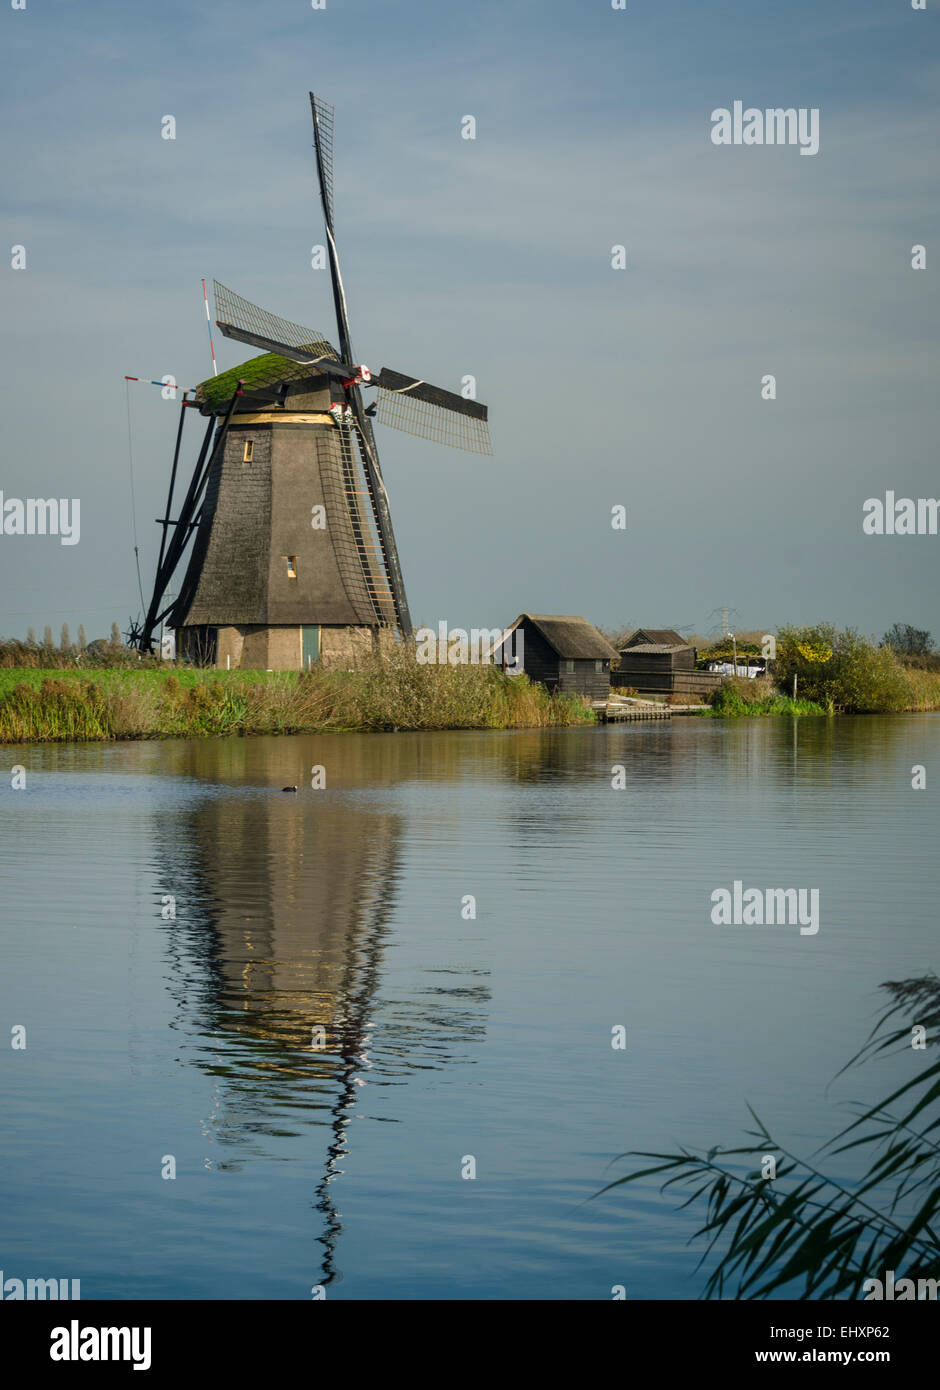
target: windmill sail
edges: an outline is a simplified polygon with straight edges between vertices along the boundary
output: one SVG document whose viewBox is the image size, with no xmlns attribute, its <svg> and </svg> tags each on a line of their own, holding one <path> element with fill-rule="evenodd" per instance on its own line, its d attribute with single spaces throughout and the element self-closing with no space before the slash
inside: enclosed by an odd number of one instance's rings
<svg viewBox="0 0 940 1390">
<path fill-rule="evenodd" d="M 333 146 L 334 108 L 311 92 L 310 94 L 321 186 L 325 214 L 330 231 L 333 232 Z"/>
<path fill-rule="evenodd" d="M 374 382 L 378 388 L 377 418 L 380 422 L 410 434 L 479 454 L 492 455 L 488 426 L 487 406 L 419 380 L 384 367 Z"/>
<path fill-rule="evenodd" d="M 345 400 L 356 422 L 358 444 L 374 519 L 374 528 L 399 628 L 406 638 L 411 637 L 412 627 L 387 496 L 370 421 L 366 418 L 360 390 L 353 381 L 344 384 Z M 330 272 L 340 349 L 345 361 L 354 361 L 349 325 L 348 310 L 334 232 L 333 205 L 333 108 L 310 91 L 310 99 L 316 161 L 329 252 Z"/>
<path fill-rule="evenodd" d="M 314 364 L 338 360 L 338 353 L 320 333 L 279 317 L 254 304 L 215 280 L 213 286 L 217 324 L 225 336 L 256 346 L 306 364 Z"/>
</svg>

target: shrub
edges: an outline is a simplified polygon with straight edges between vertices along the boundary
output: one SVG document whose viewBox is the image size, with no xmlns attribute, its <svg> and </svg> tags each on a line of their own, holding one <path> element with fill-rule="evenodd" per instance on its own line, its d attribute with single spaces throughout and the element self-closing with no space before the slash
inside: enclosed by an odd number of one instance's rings
<svg viewBox="0 0 940 1390">
<path fill-rule="evenodd" d="M 789 692 L 796 674 L 798 695 L 816 702 L 828 710 L 840 709 L 852 712 L 878 712 L 904 710 L 911 705 L 911 686 L 892 649 L 876 646 L 852 629 L 839 630 L 824 622 L 813 627 L 786 627 L 778 634 L 775 676 L 781 691 Z"/>
</svg>

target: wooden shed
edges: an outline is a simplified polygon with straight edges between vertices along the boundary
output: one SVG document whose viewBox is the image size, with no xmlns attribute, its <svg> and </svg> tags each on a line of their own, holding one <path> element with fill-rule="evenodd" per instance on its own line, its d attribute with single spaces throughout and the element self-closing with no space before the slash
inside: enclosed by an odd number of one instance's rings
<svg viewBox="0 0 940 1390">
<path fill-rule="evenodd" d="M 621 650 L 616 683 L 643 692 L 674 693 L 674 674 L 678 672 L 693 672 L 695 662 L 695 650 L 686 644 L 650 643 L 640 643 Z"/>
<path fill-rule="evenodd" d="M 696 671 L 697 651 L 672 629 L 641 629 L 634 633 L 619 654 L 619 668 L 612 675 L 614 687 L 631 688 L 642 694 L 679 695 L 693 700 L 704 696 L 720 682 L 710 673 Z"/>
<path fill-rule="evenodd" d="M 514 669 L 514 658 L 518 655 L 521 635 L 521 667 L 531 680 L 542 683 L 551 691 L 582 695 L 591 699 L 607 700 L 610 688 L 610 666 L 617 653 L 595 627 L 582 617 L 523 613 L 506 631 L 492 650 L 493 660 L 505 668 Z"/>
</svg>

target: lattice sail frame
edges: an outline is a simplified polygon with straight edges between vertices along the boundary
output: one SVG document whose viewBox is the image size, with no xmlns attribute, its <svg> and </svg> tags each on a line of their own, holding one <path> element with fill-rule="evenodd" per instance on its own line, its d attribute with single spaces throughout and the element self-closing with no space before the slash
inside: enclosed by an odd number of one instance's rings
<svg viewBox="0 0 940 1390">
<path fill-rule="evenodd" d="M 329 224 L 332 231 L 334 212 L 333 185 L 333 153 L 334 107 L 311 93 L 311 100 L 316 121 L 316 133 L 318 138 L 323 174 L 323 188 L 328 211 Z"/>
<path fill-rule="evenodd" d="M 219 282 L 214 280 L 213 288 L 216 321 L 224 335 L 269 349 L 299 362 L 313 364 L 324 361 L 339 361 L 337 351 L 321 333 L 275 315 L 239 295 Z"/>
<path fill-rule="evenodd" d="M 376 418 L 381 423 L 415 436 L 477 454 L 492 455 L 486 406 L 432 386 L 425 382 L 399 374 L 384 367 L 376 382 L 378 388 Z"/>
</svg>

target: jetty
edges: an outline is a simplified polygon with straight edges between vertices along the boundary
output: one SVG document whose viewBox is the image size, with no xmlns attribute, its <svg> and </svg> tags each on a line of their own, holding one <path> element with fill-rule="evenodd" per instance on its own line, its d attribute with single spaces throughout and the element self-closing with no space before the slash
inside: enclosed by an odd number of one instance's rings
<svg viewBox="0 0 940 1390">
<path fill-rule="evenodd" d="M 645 720 L 668 720 L 674 715 L 699 714 L 708 707 L 700 703 L 675 705 L 669 705 L 664 702 L 634 697 L 612 695 L 606 700 L 593 700 L 592 707 L 596 713 L 600 723 Z"/>
</svg>

